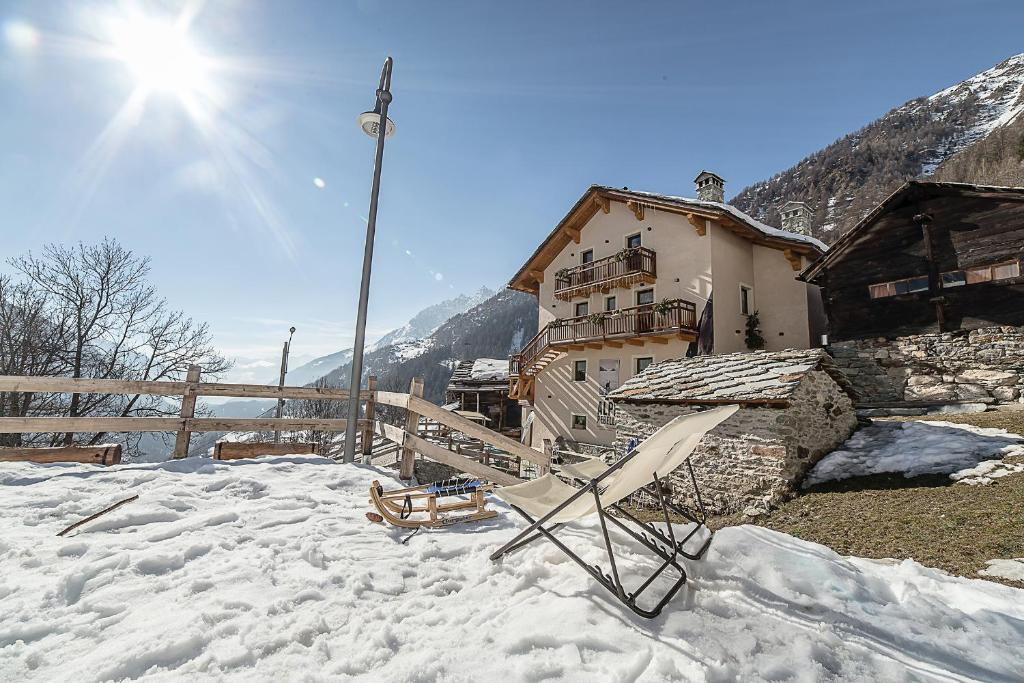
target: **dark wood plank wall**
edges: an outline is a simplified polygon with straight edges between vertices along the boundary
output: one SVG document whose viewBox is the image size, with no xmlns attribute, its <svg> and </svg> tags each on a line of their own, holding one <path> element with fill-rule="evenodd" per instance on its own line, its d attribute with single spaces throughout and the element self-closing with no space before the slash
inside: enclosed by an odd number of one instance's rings
<svg viewBox="0 0 1024 683">
<path fill-rule="evenodd" d="M 1008 283 L 982 283 L 881 299 L 870 299 L 868 285 L 877 283 L 928 275 L 929 264 L 921 227 L 912 220 L 915 214 L 928 213 L 934 216 L 931 229 L 936 263 L 940 272 L 996 263 L 1022 257 L 1024 250 L 1024 203 L 1004 198 L 945 196 L 922 199 L 900 206 L 880 218 L 866 230 L 846 254 L 825 273 L 831 340 L 837 341 L 875 336 L 889 337 L 939 331 L 934 297 L 943 297 L 944 330 L 971 329 L 993 325 L 1024 325 L 1024 277 Z"/>
</svg>

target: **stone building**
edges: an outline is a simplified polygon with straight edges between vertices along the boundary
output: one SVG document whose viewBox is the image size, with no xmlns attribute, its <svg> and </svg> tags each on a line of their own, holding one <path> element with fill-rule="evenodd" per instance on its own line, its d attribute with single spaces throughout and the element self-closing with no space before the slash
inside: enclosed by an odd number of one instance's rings
<svg viewBox="0 0 1024 683">
<path fill-rule="evenodd" d="M 644 439 L 676 416 L 720 405 L 738 403 L 742 409 L 706 435 L 691 458 L 706 509 L 719 515 L 752 508 L 765 510 L 797 489 L 804 475 L 816 462 L 847 439 L 858 425 L 848 381 L 822 349 L 727 354 L 677 359 L 654 364 L 610 394 L 615 406 L 617 452 L 624 452 L 632 438 Z M 673 494 L 687 502 L 690 490 L 685 471 L 670 474 Z"/>
</svg>

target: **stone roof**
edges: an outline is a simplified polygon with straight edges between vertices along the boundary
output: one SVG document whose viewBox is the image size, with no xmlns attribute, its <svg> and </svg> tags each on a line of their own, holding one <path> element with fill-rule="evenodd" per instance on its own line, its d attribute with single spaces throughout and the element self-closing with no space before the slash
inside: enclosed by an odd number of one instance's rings
<svg viewBox="0 0 1024 683">
<path fill-rule="evenodd" d="M 848 393 L 853 395 L 849 382 L 823 349 L 809 349 L 699 356 L 665 361 L 652 365 L 609 394 L 610 399 L 627 401 L 681 403 L 787 403 L 806 374 L 814 370 L 824 370 Z"/>
<path fill-rule="evenodd" d="M 508 390 L 508 359 L 489 359 L 483 358 L 460 362 L 454 371 L 448 386 L 448 391 L 471 390 Z"/>
</svg>

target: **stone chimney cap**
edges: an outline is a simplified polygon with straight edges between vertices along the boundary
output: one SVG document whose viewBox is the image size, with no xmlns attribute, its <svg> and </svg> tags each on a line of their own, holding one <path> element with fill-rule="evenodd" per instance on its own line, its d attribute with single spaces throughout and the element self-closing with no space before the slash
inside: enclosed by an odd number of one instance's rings
<svg viewBox="0 0 1024 683">
<path fill-rule="evenodd" d="M 725 180 L 720 176 L 712 172 L 706 170 L 702 170 L 694 180 L 695 183 L 699 182 L 706 177 L 709 177 L 717 180 L 724 184 Z"/>
</svg>

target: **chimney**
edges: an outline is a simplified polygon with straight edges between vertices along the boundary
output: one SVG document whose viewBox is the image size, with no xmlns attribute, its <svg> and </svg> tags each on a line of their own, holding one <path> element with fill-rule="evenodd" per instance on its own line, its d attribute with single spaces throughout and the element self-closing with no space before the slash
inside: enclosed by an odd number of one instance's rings
<svg viewBox="0 0 1024 683">
<path fill-rule="evenodd" d="M 724 188 L 725 181 L 719 176 L 709 171 L 703 170 L 694 180 L 696 188 L 698 199 L 705 201 L 725 203 Z"/>
<path fill-rule="evenodd" d="M 806 234 L 810 234 L 811 209 L 805 202 L 789 201 L 780 208 L 780 212 L 782 224 L 782 229 L 791 232 Z"/>
</svg>

